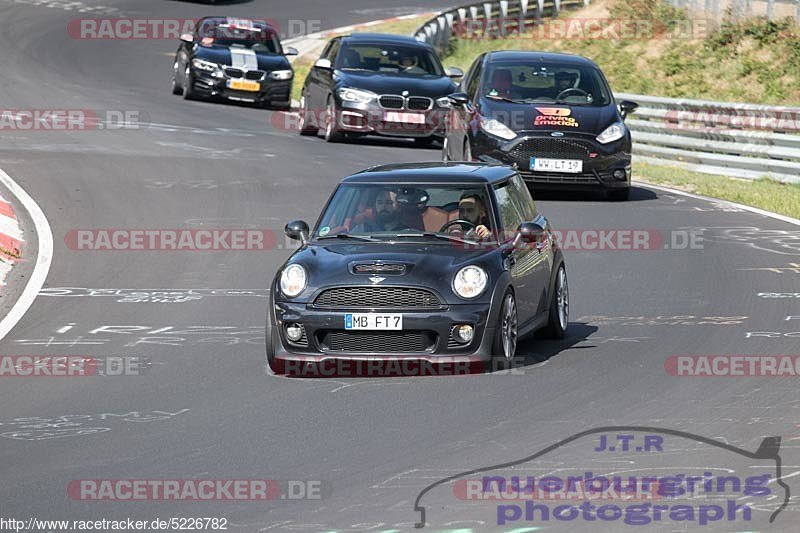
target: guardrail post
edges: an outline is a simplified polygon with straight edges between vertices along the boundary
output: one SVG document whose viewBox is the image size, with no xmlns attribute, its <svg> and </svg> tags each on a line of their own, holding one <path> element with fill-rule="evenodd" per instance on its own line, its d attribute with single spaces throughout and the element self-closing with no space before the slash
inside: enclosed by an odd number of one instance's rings
<svg viewBox="0 0 800 533">
<path fill-rule="evenodd" d="M 469 6 L 469 15 L 468 22 L 470 26 L 470 37 L 474 37 L 476 30 L 477 23 L 478 17 L 478 6 Z"/>
<path fill-rule="evenodd" d="M 518 24 L 519 35 L 521 36 L 525 33 L 526 29 L 526 25 L 528 10 L 528 0 L 520 0 L 519 5 L 520 5 L 519 14 L 519 26 Z"/>
<path fill-rule="evenodd" d="M 554 5 L 555 3 L 555 8 L 556 12 L 560 12 L 561 8 L 561 0 L 555 0 Z"/>
<path fill-rule="evenodd" d="M 501 36 L 505 37 L 507 35 L 506 22 L 508 11 L 508 0 L 499 0 L 499 10 L 498 23 Z"/>
<path fill-rule="evenodd" d="M 544 0 L 537 0 L 536 23 L 537 21 L 537 25 L 541 19 L 544 6 Z"/>
<path fill-rule="evenodd" d="M 773 20 L 774 16 L 774 0 L 768 0 L 767 5 L 767 17 L 769 20 Z"/>
<path fill-rule="evenodd" d="M 444 14 L 445 23 L 444 21 L 443 46 L 444 46 L 443 50 L 445 51 L 449 50 L 450 46 L 450 42 L 453 32 L 453 22 L 454 18 L 452 12 L 448 12 Z"/>
</svg>

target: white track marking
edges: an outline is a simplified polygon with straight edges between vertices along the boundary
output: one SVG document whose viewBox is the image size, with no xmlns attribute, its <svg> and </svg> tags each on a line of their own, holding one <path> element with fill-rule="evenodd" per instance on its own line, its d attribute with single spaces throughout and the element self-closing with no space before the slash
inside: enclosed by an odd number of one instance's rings
<svg viewBox="0 0 800 533">
<path fill-rule="evenodd" d="M 46 217 L 38 205 L 10 176 L 0 169 L 0 181 L 23 206 L 33 221 L 38 243 L 37 257 L 33 272 L 24 290 L 9 312 L 0 322 L 0 341 L 4 338 L 24 315 L 32 304 L 44 284 L 50 269 L 53 253 L 53 241 L 52 232 Z"/>
</svg>

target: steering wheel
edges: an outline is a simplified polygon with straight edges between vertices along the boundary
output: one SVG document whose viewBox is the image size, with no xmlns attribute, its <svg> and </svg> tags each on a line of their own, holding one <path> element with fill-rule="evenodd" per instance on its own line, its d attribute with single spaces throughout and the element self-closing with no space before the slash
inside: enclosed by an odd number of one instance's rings
<svg viewBox="0 0 800 533">
<path fill-rule="evenodd" d="M 566 95 L 571 93 L 575 93 L 579 96 L 586 96 L 586 97 L 590 96 L 589 93 L 579 88 L 569 88 L 562 91 L 557 95 L 555 99 L 559 100 Z"/>
<path fill-rule="evenodd" d="M 466 219 L 456 219 L 446 223 L 440 228 L 439 233 L 442 233 L 452 226 L 459 224 L 461 225 L 463 230 L 465 225 L 468 225 L 467 231 L 471 229 L 475 229 L 477 225 Z"/>
</svg>

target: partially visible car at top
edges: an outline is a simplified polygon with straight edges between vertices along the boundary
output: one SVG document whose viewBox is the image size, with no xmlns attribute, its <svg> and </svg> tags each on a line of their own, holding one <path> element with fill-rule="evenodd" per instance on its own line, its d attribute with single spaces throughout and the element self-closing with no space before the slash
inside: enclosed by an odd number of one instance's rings
<svg viewBox="0 0 800 533">
<path fill-rule="evenodd" d="M 480 369 L 506 366 L 514 359 L 518 338 L 541 329 L 557 339 L 563 337 L 568 323 L 569 296 L 565 261 L 547 219 L 540 213 L 518 172 L 508 166 L 471 163 L 409 163 L 375 167 L 345 178 L 334 191 L 312 232 L 303 220 L 288 223 L 286 235 L 303 243 L 279 269 L 271 286 L 267 323 L 267 355 L 270 367 L 277 373 L 289 373 L 301 363 L 359 359 L 421 361 L 427 364 L 475 362 Z M 482 236 L 476 230 L 482 227 L 488 230 Z"/>
<path fill-rule="evenodd" d="M 331 39 L 312 68 L 304 83 L 300 105 L 300 134 L 316 135 L 321 128 L 327 141 L 339 141 L 345 138 L 372 134 L 397 137 L 411 137 L 424 146 L 443 136 L 442 122 L 446 111 L 446 96 L 453 92 L 456 86 L 452 79 L 464 75 L 460 69 L 454 67 L 444 70 L 434 49 L 429 45 L 404 36 L 383 34 L 358 33 Z"/>
<path fill-rule="evenodd" d="M 183 34 L 173 63 L 172 90 L 174 94 L 182 94 L 185 99 L 198 98 L 219 98 L 233 101 L 253 103 L 278 109 L 288 109 L 291 103 L 290 96 L 294 72 L 286 56 L 298 54 L 293 47 L 282 48 L 277 29 L 265 21 L 222 17 L 206 17 L 199 20 L 192 34 Z"/>
<path fill-rule="evenodd" d="M 495 51 L 482 54 L 473 63 L 461 83 L 457 92 L 449 97 L 452 105 L 448 115 L 443 160 L 494 159 L 517 167 L 528 185 L 534 190 L 551 188 L 566 189 L 594 188 L 604 190 L 609 198 L 620 200 L 628 198 L 631 179 L 631 135 L 623 120 L 638 107 L 634 102 L 622 101 L 618 107 L 608 83 L 599 67 L 589 59 L 576 55 L 522 51 Z"/>
</svg>

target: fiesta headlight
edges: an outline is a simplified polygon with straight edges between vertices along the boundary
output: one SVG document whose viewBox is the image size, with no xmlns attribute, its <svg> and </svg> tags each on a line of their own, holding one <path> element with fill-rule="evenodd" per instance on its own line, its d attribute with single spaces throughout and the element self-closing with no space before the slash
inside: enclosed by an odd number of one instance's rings
<svg viewBox="0 0 800 533">
<path fill-rule="evenodd" d="M 293 76 L 293 70 L 276 70 L 269 73 L 269 77 L 276 80 L 290 80 Z"/>
<path fill-rule="evenodd" d="M 474 298 L 478 296 L 483 292 L 487 285 L 488 277 L 485 270 L 480 267 L 474 265 L 470 265 L 459 270 L 456 274 L 453 281 L 453 288 L 456 293 L 463 298 Z"/>
<path fill-rule="evenodd" d="M 361 103 L 366 103 L 376 99 L 378 95 L 372 92 L 348 88 L 342 88 L 338 90 L 338 94 L 341 99 L 348 102 Z"/>
<path fill-rule="evenodd" d="M 221 71 L 222 67 L 218 64 L 213 62 L 197 58 L 192 59 L 192 65 L 199 70 L 210 72 Z"/>
<path fill-rule="evenodd" d="M 595 139 L 602 144 L 606 144 L 617 140 L 622 138 L 625 134 L 625 125 L 621 122 L 615 122 L 608 127 L 601 133 Z"/>
<path fill-rule="evenodd" d="M 501 122 L 494 119 L 482 119 L 480 122 L 480 128 L 492 135 L 508 140 L 516 138 L 517 134 Z"/>
<path fill-rule="evenodd" d="M 305 288 L 307 283 L 307 275 L 305 270 L 300 264 L 291 264 L 283 270 L 280 280 L 280 288 L 282 293 L 289 298 L 297 297 Z"/>
</svg>

